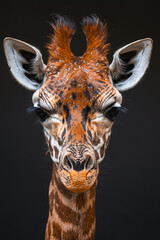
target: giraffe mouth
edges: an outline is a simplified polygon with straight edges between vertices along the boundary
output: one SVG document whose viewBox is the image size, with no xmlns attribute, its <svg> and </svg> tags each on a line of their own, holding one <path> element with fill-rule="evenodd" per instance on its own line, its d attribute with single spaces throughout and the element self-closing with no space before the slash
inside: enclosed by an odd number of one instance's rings
<svg viewBox="0 0 160 240">
<path fill-rule="evenodd" d="M 78 172 L 74 170 L 72 170 L 69 172 L 64 169 L 58 170 L 58 174 L 60 178 L 61 181 L 66 188 L 72 192 L 77 193 L 85 192 L 91 188 L 96 181 L 98 176 L 99 170 L 99 168 L 95 169 L 91 169 L 90 171 L 84 170 L 82 170 Z"/>
</svg>

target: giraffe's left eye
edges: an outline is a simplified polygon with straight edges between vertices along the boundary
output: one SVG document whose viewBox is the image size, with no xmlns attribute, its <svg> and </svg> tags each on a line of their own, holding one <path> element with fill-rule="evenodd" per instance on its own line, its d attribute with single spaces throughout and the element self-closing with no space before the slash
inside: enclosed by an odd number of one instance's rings
<svg viewBox="0 0 160 240">
<path fill-rule="evenodd" d="M 115 107 L 117 106 L 113 106 L 110 110 L 106 111 L 104 114 L 109 120 L 113 122 L 113 120 L 114 122 L 116 118 L 120 111 L 125 112 L 126 112 L 126 108 L 125 108 L 121 106 Z"/>
<path fill-rule="evenodd" d="M 45 111 L 38 107 L 35 109 L 36 114 L 42 123 L 43 122 L 49 117 L 49 116 Z"/>
<path fill-rule="evenodd" d="M 120 107 L 112 107 L 109 111 L 105 112 L 105 116 L 111 121 L 114 121 L 116 118 L 118 114 L 120 109 L 118 108 Z"/>
</svg>

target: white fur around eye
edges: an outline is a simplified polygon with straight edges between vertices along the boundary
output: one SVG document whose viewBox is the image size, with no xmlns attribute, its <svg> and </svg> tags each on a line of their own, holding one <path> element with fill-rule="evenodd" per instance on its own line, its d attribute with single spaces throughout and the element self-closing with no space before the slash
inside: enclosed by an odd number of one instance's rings
<svg viewBox="0 0 160 240">
<path fill-rule="evenodd" d="M 50 116 L 51 120 L 58 123 L 62 123 L 62 119 L 61 121 L 58 117 L 52 116 Z"/>
<path fill-rule="evenodd" d="M 117 102 L 111 107 L 121 107 L 121 105 Z"/>
<path fill-rule="evenodd" d="M 93 122 L 103 122 L 101 121 L 106 120 L 106 116 L 105 118 L 104 114 L 100 113 L 96 113 L 94 117 L 91 121 L 91 122 L 95 123 Z M 113 107 L 121 107 L 120 103 L 117 102 L 115 103 L 109 108 L 108 106 L 108 112 L 109 110 L 109 109 Z"/>
</svg>

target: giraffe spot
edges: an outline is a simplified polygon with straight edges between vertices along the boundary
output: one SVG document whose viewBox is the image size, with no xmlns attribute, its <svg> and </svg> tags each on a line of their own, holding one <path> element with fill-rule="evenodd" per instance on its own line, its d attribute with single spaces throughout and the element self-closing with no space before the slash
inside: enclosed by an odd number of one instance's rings
<svg viewBox="0 0 160 240">
<path fill-rule="evenodd" d="M 60 100 L 58 100 L 57 105 L 59 108 L 61 107 L 62 103 L 62 101 Z"/>
<path fill-rule="evenodd" d="M 52 92 L 53 90 L 53 86 L 50 84 L 48 84 L 47 88 L 51 90 Z"/>
<path fill-rule="evenodd" d="M 66 133 L 66 128 L 64 128 L 62 135 L 62 142 L 64 139 L 64 137 Z"/>
<path fill-rule="evenodd" d="M 84 207 L 85 207 L 86 203 L 86 198 L 84 194 L 82 193 L 81 193 L 77 195 L 76 201 L 76 205 L 78 209 L 80 209 Z"/>
<path fill-rule="evenodd" d="M 69 114 L 69 110 L 67 105 L 66 103 L 63 107 L 63 108 L 66 113 L 68 117 Z"/>
<path fill-rule="evenodd" d="M 90 138 L 92 139 L 92 135 L 90 130 L 88 129 L 87 128 L 87 132 Z"/>
<path fill-rule="evenodd" d="M 53 155 L 53 150 L 51 144 L 51 139 L 49 139 L 49 150 L 52 157 Z"/>
<path fill-rule="evenodd" d="M 56 146 L 54 146 L 55 156 L 56 159 L 58 159 L 59 150 L 58 150 Z"/>
<path fill-rule="evenodd" d="M 84 141 L 87 142 L 86 134 L 84 134 Z"/>
<path fill-rule="evenodd" d="M 63 185 L 61 181 L 58 181 L 57 177 L 55 177 L 55 173 L 53 174 L 54 176 L 55 184 L 57 188 L 60 192 L 60 193 L 66 197 L 66 198 L 71 199 L 72 197 L 72 192 L 71 192 Z M 55 171 L 56 171 L 55 167 L 54 170 Z"/>
<path fill-rule="evenodd" d="M 81 113 L 82 117 L 82 119 L 81 123 L 84 130 L 85 132 L 86 128 L 86 121 L 88 116 L 89 110 L 90 112 L 90 107 L 87 105 L 88 106 L 84 107 Z"/>
<path fill-rule="evenodd" d="M 76 80 L 72 80 L 71 82 L 70 80 L 70 86 L 72 87 L 76 87 L 77 85 L 77 81 Z"/>
<path fill-rule="evenodd" d="M 61 228 L 59 224 L 55 222 L 54 223 L 53 221 L 52 226 L 54 230 L 53 233 L 53 237 L 58 240 L 62 240 L 61 235 Z"/>
<path fill-rule="evenodd" d="M 47 227 L 48 232 L 48 236 L 50 239 L 51 235 L 51 224 L 49 220 L 48 225 L 48 229 Z"/>
<path fill-rule="evenodd" d="M 90 191 L 90 199 L 94 199 L 93 198 L 95 199 L 96 188 L 97 186 L 97 180 L 92 187 Z"/>
<path fill-rule="evenodd" d="M 90 205 L 89 207 L 84 215 L 83 223 L 82 228 L 83 234 L 86 235 L 87 235 L 92 226 L 93 222 L 94 224 L 95 218 L 95 206 L 93 203 L 91 207 Z"/>
<path fill-rule="evenodd" d="M 88 100 L 89 102 L 90 100 L 90 94 L 88 90 L 87 89 L 86 87 L 86 91 L 84 93 Z"/>
<path fill-rule="evenodd" d="M 78 240 L 78 232 L 76 232 L 72 230 L 68 230 L 68 231 L 65 232 L 65 230 L 62 234 L 62 239 L 69 240 Z"/>
<path fill-rule="evenodd" d="M 49 210 L 52 216 L 53 204 L 54 194 L 54 190 L 52 190 L 49 196 Z"/>
<path fill-rule="evenodd" d="M 61 139 L 58 137 L 58 142 L 59 146 L 62 146 L 63 143 Z"/>
<path fill-rule="evenodd" d="M 76 99 L 77 96 L 76 93 L 72 93 L 72 99 Z"/>
<path fill-rule="evenodd" d="M 100 150 L 100 153 L 101 159 L 104 155 L 105 147 L 104 143 Z"/>
<path fill-rule="evenodd" d="M 94 150 L 96 159 L 98 162 L 99 156 L 98 151 L 96 150 Z"/>
<path fill-rule="evenodd" d="M 70 113 L 66 119 L 68 128 L 69 130 L 71 127 L 71 115 Z"/>
<path fill-rule="evenodd" d="M 60 91 L 59 96 L 62 100 L 63 98 L 62 99 L 63 94 L 63 91 Z"/>
<path fill-rule="evenodd" d="M 96 135 L 93 140 L 92 143 L 95 147 L 96 146 L 100 143 L 100 140 L 97 135 Z"/>
<path fill-rule="evenodd" d="M 55 206 L 55 210 L 57 213 L 59 217 L 62 221 L 63 222 L 68 222 L 73 224 L 76 225 L 78 224 L 79 216 L 75 211 L 70 208 L 71 206 L 69 207 L 63 204 L 59 197 L 57 191 L 55 194 L 55 202 L 59 204 L 56 204 Z M 63 208 L 63 212 L 62 210 Z"/>
<path fill-rule="evenodd" d="M 72 134 L 71 131 L 68 138 L 68 143 L 72 138 Z"/>
</svg>

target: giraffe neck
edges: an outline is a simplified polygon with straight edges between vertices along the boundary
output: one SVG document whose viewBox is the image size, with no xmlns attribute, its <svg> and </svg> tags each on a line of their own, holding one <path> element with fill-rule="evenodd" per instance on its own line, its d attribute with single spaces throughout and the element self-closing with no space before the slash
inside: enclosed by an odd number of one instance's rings
<svg viewBox="0 0 160 240">
<path fill-rule="evenodd" d="M 53 171 L 52 178 L 50 183 L 49 192 L 49 215 L 47 225 L 46 227 L 45 240 L 94 240 L 95 230 L 95 202 L 96 186 L 96 182 L 91 188 L 91 189 L 84 193 L 73 193 L 66 189 L 60 181 L 57 175 L 56 170 L 56 166 L 57 165 L 53 164 Z"/>
</svg>

